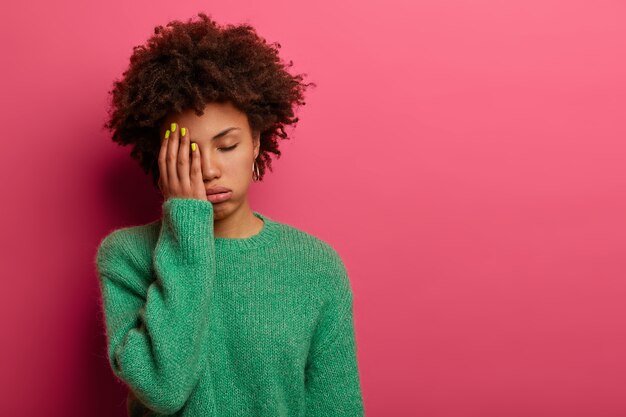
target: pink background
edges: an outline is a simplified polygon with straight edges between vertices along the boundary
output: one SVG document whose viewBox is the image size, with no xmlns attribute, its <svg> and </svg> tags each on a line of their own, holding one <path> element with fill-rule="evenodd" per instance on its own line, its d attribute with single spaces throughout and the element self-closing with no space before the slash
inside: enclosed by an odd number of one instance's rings
<svg viewBox="0 0 626 417">
<path fill-rule="evenodd" d="M 508 416 L 626 416 L 626 144 L 626 3 L 617 0 L 423 1 L 203 2 L 125 1 L 3 2 L 2 123 L 4 135 L 0 166 L 3 190 L 0 245 L 1 307 L 0 384 L 3 416 L 123 416 L 126 389 L 115 381 L 105 358 L 105 341 L 97 303 L 99 292 L 92 260 L 99 240 L 114 228 L 153 221 L 160 213 L 159 199 L 127 149 L 115 146 L 103 128 L 108 89 L 127 66 L 132 47 L 145 41 L 156 25 L 206 12 L 222 23 L 251 22 L 265 39 L 282 43 L 281 56 L 316 84 L 299 113 L 301 120 L 264 183 L 252 185 L 252 209 L 318 236 L 333 245 L 344 258 L 353 284 L 358 355 L 367 416 Z"/>
</svg>

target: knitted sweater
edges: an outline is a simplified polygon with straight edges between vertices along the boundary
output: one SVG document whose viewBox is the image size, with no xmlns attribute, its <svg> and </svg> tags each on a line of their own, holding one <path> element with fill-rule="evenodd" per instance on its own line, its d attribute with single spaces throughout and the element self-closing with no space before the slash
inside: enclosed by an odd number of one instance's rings
<svg viewBox="0 0 626 417">
<path fill-rule="evenodd" d="M 190 198 L 169 198 L 162 204 L 162 218 L 147 224 L 114 230 L 101 240 L 94 258 L 102 296 L 101 310 L 106 328 L 108 362 L 113 372 L 128 389 L 128 416 L 172 415 L 196 417 L 363 416 L 364 412 L 356 353 L 351 285 L 343 262 L 335 250 L 322 240 L 256 212 L 252 212 L 265 223 L 260 233 L 247 238 L 223 238 L 214 236 L 212 202 Z"/>
</svg>

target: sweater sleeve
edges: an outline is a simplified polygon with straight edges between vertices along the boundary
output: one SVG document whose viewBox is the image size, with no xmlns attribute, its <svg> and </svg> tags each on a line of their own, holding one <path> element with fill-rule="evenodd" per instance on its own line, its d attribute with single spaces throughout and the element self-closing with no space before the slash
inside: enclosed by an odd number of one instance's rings
<svg viewBox="0 0 626 417">
<path fill-rule="evenodd" d="M 206 366 L 209 310 L 215 271 L 215 257 L 212 202 L 188 198 L 170 198 L 163 203 L 163 214 L 159 234 L 150 260 L 138 255 L 131 236 L 122 229 L 113 232 L 102 241 L 97 251 L 96 262 L 102 296 L 106 327 L 108 359 L 113 371 L 145 406 L 161 414 L 172 414 L 182 408 Z"/>
<path fill-rule="evenodd" d="M 339 417 L 364 417 L 364 409 L 357 360 L 357 350 L 354 331 L 353 308 L 353 298 L 350 284 L 345 267 L 339 258 L 338 267 L 334 282 L 337 286 L 330 285 L 333 294 L 322 310 L 313 340 L 305 371 L 305 387 L 306 417 L 334 416 Z"/>
</svg>

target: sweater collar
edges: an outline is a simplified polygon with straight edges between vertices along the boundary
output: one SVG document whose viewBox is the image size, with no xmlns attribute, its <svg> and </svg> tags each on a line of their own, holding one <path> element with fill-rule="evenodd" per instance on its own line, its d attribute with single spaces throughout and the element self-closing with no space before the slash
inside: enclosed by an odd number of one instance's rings
<svg viewBox="0 0 626 417">
<path fill-rule="evenodd" d="M 279 234 L 279 224 L 272 219 L 258 212 L 253 211 L 254 215 L 264 221 L 263 227 L 260 232 L 252 236 L 244 238 L 237 238 L 215 237 L 215 246 L 216 250 L 224 250 L 228 251 L 235 250 L 248 250 L 271 244 L 276 240 Z"/>
</svg>

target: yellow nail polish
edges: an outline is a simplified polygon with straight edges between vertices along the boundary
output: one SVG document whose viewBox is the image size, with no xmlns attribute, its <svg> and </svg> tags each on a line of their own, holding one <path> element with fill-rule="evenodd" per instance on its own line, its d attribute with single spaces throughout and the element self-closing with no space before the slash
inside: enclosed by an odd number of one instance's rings
<svg viewBox="0 0 626 417">
<path fill-rule="evenodd" d="M 196 143 L 192 143 L 191 145 L 192 151 L 195 151 L 196 149 Z"/>
<path fill-rule="evenodd" d="M 174 132 L 176 131 L 177 124 L 175 123 L 171 123 L 171 131 Z"/>
<path fill-rule="evenodd" d="M 182 127 L 184 128 L 181 128 L 181 134 L 183 138 L 186 134 L 186 128 Z"/>
<path fill-rule="evenodd" d="M 165 134 L 165 138 L 168 139 L 170 135 L 170 130 L 166 130 Z"/>
</svg>

